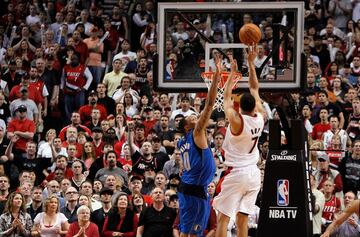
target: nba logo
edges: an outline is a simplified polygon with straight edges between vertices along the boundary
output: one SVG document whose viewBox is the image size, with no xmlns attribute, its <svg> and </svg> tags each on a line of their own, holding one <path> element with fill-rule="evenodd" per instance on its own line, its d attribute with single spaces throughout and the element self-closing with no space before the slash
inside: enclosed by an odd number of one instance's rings
<svg viewBox="0 0 360 237">
<path fill-rule="evenodd" d="M 281 179 L 277 181 L 277 205 L 280 206 L 288 206 L 289 204 L 289 181 L 285 179 Z"/>
</svg>

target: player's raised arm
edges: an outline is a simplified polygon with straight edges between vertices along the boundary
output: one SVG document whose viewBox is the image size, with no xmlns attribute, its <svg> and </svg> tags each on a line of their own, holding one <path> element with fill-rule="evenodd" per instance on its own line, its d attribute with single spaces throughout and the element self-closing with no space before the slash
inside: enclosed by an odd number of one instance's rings
<svg viewBox="0 0 360 237">
<path fill-rule="evenodd" d="M 209 88 L 208 94 L 203 111 L 201 113 L 198 122 L 195 127 L 194 130 L 194 137 L 201 139 L 195 143 L 201 148 L 206 148 L 207 146 L 207 142 L 205 130 L 207 126 L 209 120 L 214 106 L 218 88 L 218 82 L 220 78 L 221 74 L 222 66 L 222 61 L 220 57 L 216 56 L 215 60 L 216 66 L 216 70 L 215 75 L 211 83 L 210 90 Z"/>
<path fill-rule="evenodd" d="M 254 61 L 257 55 L 257 46 L 258 45 L 254 44 L 251 46 L 249 44 L 247 54 L 249 69 L 249 80 L 248 82 L 251 95 L 255 97 L 256 103 L 256 112 L 263 113 L 263 108 L 261 99 L 259 95 L 259 85 L 255 67 Z"/>
<path fill-rule="evenodd" d="M 234 86 L 237 81 L 235 77 L 235 73 L 237 72 L 237 68 L 238 68 L 236 60 L 232 58 L 230 58 L 231 62 L 231 71 L 228 79 L 225 85 L 224 94 L 224 111 L 226 116 L 229 120 L 231 127 L 232 133 L 236 134 L 239 132 L 242 125 L 242 121 L 240 117 L 238 112 L 234 109 L 233 105 L 232 94 L 232 90 Z"/>
</svg>

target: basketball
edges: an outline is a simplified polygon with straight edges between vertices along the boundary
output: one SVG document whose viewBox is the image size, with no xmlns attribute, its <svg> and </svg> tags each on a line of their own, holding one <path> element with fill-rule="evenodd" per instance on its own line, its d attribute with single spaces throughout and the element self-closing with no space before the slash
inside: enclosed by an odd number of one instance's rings
<svg viewBox="0 0 360 237">
<path fill-rule="evenodd" d="M 249 23 L 242 26 L 239 32 L 239 37 L 241 42 L 247 45 L 250 45 L 254 43 L 258 43 L 261 39 L 262 34 L 260 29 L 257 25 L 250 23 Z"/>
</svg>

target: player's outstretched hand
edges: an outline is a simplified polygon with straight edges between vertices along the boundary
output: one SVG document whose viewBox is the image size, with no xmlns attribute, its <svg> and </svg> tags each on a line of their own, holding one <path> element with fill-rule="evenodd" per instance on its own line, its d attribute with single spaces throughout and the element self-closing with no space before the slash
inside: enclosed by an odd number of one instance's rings
<svg viewBox="0 0 360 237">
<path fill-rule="evenodd" d="M 247 58 L 249 63 L 253 63 L 257 55 L 257 44 L 255 43 L 251 45 L 248 45 L 247 52 Z"/>
<path fill-rule="evenodd" d="M 230 66 L 231 72 L 236 73 L 238 71 L 238 67 L 236 59 L 232 59 L 234 58 L 231 56 L 229 56 L 230 61 L 231 65 Z"/>
<path fill-rule="evenodd" d="M 215 58 L 216 72 L 220 73 L 224 70 L 223 69 L 222 59 L 220 55 L 216 55 Z"/>
</svg>

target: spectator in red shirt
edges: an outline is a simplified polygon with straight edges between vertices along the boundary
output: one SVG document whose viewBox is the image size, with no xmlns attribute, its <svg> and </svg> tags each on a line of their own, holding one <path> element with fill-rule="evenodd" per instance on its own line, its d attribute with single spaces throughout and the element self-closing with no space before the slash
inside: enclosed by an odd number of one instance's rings
<svg viewBox="0 0 360 237">
<path fill-rule="evenodd" d="M 60 169 L 64 171 L 64 177 L 70 180 L 71 180 L 73 176 L 73 172 L 71 168 L 67 167 L 68 166 L 68 162 L 67 157 L 66 157 L 62 155 L 58 155 L 55 160 L 56 168 L 54 169 Z M 55 179 L 55 172 L 51 172 L 46 178 L 46 181 L 50 181 Z"/>
<path fill-rule="evenodd" d="M 81 106 L 79 110 L 80 118 L 82 122 L 85 126 L 89 126 L 91 123 L 91 114 L 92 110 L 96 108 L 97 109 L 100 111 L 100 121 L 106 119 L 107 115 L 107 113 L 106 108 L 102 105 L 97 103 L 98 99 L 97 92 L 93 90 L 89 93 L 88 98 L 88 104 L 86 105 Z"/>
<path fill-rule="evenodd" d="M 65 127 L 60 131 L 59 136 L 63 142 L 65 140 L 65 136 L 66 132 L 69 127 L 74 127 L 76 128 L 78 132 L 83 131 L 87 133 L 89 137 L 91 134 L 91 130 L 85 126 L 80 124 L 81 122 L 80 118 L 80 114 L 76 111 L 72 113 L 71 120 L 71 124 Z"/>
<path fill-rule="evenodd" d="M 81 35 L 79 31 L 75 30 L 73 33 L 72 38 L 74 39 L 75 43 L 75 50 L 80 56 L 80 63 L 84 65 L 89 55 L 89 51 L 87 46 L 83 41 L 81 38 Z"/>
<path fill-rule="evenodd" d="M 320 122 L 314 125 L 312 135 L 312 139 L 314 140 L 318 140 L 322 139 L 323 133 L 330 129 L 330 124 L 328 120 L 329 113 L 327 108 L 321 108 L 319 112 Z"/>
<path fill-rule="evenodd" d="M 77 210 L 77 212 L 78 220 L 74 222 L 70 225 L 69 229 L 65 237 L 82 236 L 86 236 L 99 237 L 99 231 L 97 225 L 92 222 L 90 222 L 90 208 L 85 205 L 81 205 Z"/>
<path fill-rule="evenodd" d="M 62 147 L 63 147 L 67 148 L 69 144 L 77 146 L 76 147 L 77 153 L 76 157 L 79 158 L 81 157 L 83 149 L 82 145 L 77 142 L 78 133 L 75 127 L 69 127 L 66 132 L 66 141 L 63 142 Z"/>
<path fill-rule="evenodd" d="M 142 180 L 140 176 L 135 175 L 130 178 L 129 186 L 130 192 L 131 190 L 131 196 L 130 194 L 129 199 L 132 203 L 132 198 L 137 194 L 141 194 L 142 184 Z M 143 198 L 147 205 L 148 206 L 152 205 L 153 201 L 151 197 L 152 196 L 146 195 L 142 195 Z"/>
<path fill-rule="evenodd" d="M 95 150 L 96 157 L 100 157 L 102 154 L 102 153 L 104 146 L 104 142 L 102 141 L 103 133 L 102 129 L 99 127 L 94 127 L 92 130 L 92 135 L 93 143 Z"/>
<path fill-rule="evenodd" d="M 150 130 L 153 129 L 153 128 L 157 122 L 157 121 L 153 116 L 153 108 L 149 106 L 145 106 L 143 110 L 143 117 L 146 119 L 143 122 L 143 123 L 145 127 L 145 136 L 147 136 Z"/>
<path fill-rule="evenodd" d="M 32 140 L 34 136 L 35 132 L 35 124 L 33 121 L 26 118 L 27 110 L 26 106 L 24 105 L 20 105 L 15 111 L 15 117 L 9 122 L 7 136 L 10 140 L 15 136 L 19 137 L 19 138 L 15 144 L 15 148 L 21 152 L 25 152 L 27 142 Z"/>
</svg>

